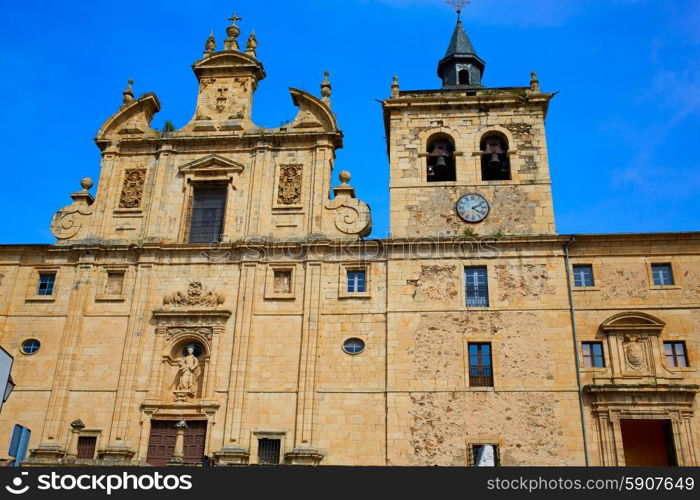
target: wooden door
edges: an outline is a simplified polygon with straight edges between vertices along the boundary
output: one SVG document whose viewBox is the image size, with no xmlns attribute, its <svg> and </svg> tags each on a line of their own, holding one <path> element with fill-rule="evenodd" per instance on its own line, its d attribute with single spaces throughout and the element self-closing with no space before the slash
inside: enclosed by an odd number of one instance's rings
<svg viewBox="0 0 700 500">
<path fill-rule="evenodd" d="M 200 421 L 187 421 L 187 427 L 184 438 L 184 462 L 196 464 L 201 464 L 205 451 L 205 446 L 207 425 L 207 421 L 202 420 Z"/>
<path fill-rule="evenodd" d="M 175 421 L 169 420 L 166 421 L 152 420 L 149 441 L 147 459 L 147 463 L 156 466 L 165 466 L 168 460 L 172 459 L 175 446 L 176 434 Z"/>
</svg>

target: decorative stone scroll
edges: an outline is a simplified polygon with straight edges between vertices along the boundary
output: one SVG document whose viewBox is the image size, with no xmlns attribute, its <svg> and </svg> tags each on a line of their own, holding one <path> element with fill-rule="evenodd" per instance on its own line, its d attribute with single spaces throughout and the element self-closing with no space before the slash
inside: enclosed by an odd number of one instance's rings
<svg viewBox="0 0 700 500">
<path fill-rule="evenodd" d="M 210 291 L 204 294 L 201 282 L 194 281 L 190 283 L 188 290 L 184 293 L 179 291 L 164 296 L 163 303 L 164 306 L 185 307 L 199 306 L 204 307 L 215 307 L 224 303 L 226 296 Z"/>
<path fill-rule="evenodd" d="M 334 217 L 334 224 L 336 229 L 342 233 L 348 235 L 357 235 L 361 237 L 367 236 L 371 232 L 372 226 L 371 212 L 368 205 L 361 201 L 355 198 L 355 193 L 354 188 L 348 184 L 351 177 L 349 172 L 345 171 L 340 171 L 339 178 L 342 183 L 334 188 L 335 198 L 326 203 L 325 208 L 335 212 Z"/>
<path fill-rule="evenodd" d="M 93 212 L 92 204 L 94 203 L 94 199 L 88 190 L 93 186 L 93 181 L 88 177 L 82 179 L 81 184 L 83 190 L 70 195 L 73 200 L 73 203 L 64 207 L 57 211 L 52 220 L 51 225 L 51 231 L 56 238 L 60 240 L 64 240 L 74 238 L 87 223 Z"/>
<path fill-rule="evenodd" d="M 277 202 L 280 205 L 297 205 L 301 203 L 302 179 L 302 165 L 294 164 L 280 166 Z"/>
<path fill-rule="evenodd" d="M 119 205 L 119 209 L 133 209 L 140 208 L 142 203 L 143 191 L 146 175 L 146 169 L 134 169 L 126 171 L 120 196 Z"/>
</svg>

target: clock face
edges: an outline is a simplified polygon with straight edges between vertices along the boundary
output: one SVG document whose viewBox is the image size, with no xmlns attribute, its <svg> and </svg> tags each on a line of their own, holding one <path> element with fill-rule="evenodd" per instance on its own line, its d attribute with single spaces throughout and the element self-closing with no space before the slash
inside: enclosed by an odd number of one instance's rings
<svg viewBox="0 0 700 500">
<path fill-rule="evenodd" d="M 489 204 L 485 198 L 478 194 L 473 193 L 471 194 L 466 194 L 459 199 L 456 205 L 456 209 L 459 216 L 467 222 L 475 223 L 483 221 L 488 215 L 490 208 Z"/>
</svg>

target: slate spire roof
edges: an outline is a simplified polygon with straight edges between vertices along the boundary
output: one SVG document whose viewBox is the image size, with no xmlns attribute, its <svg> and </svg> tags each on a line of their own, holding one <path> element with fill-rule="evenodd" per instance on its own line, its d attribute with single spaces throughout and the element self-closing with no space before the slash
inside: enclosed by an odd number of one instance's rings
<svg viewBox="0 0 700 500">
<path fill-rule="evenodd" d="M 457 23 L 445 56 L 446 57 L 454 55 L 465 55 L 469 54 L 476 55 L 475 50 L 462 24 L 461 19 L 458 18 Z"/>
</svg>

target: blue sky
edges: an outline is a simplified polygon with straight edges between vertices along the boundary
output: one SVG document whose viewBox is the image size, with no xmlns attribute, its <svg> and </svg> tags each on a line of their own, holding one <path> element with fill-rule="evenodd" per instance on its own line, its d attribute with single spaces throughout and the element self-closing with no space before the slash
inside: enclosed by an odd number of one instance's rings
<svg viewBox="0 0 700 500">
<path fill-rule="evenodd" d="M 167 118 L 180 127 L 191 119 L 198 85 L 189 65 L 201 56 L 205 40 L 213 28 L 220 43 L 233 10 L 243 16 L 241 40 L 254 28 L 259 42 L 258 55 L 268 75 L 256 92 L 253 117 L 259 125 L 274 127 L 296 115 L 287 87 L 303 88 L 318 95 L 324 69 L 331 72 L 333 107 L 345 136 L 345 146 L 339 153 L 335 170 L 350 169 L 359 197 L 371 204 L 375 223 L 372 237 L 384 237 L 388 229 L 388 172 L 380 100 L 388 96 L 393 75 L 399 75 L 402 90 L 440 87 L 435 68 L 446 48 L 456 21 L 453 10 L 441 0 L 211 1 L 89 2 L 0 2 L 0 60 L 2 64 L 0 122 L 4 181 L 1 190 L 7 212 L 0 228 L 0 243 L 51 243 L 49 224 L 54 211 L 70 202 L 69 193 L 78 190 L 82 176 L 98 178 L 100 154 L 92 139 L 102 123 L 118 109 L 127 78 L 134 78 L 136 95 L 155 91 L 163 106 L 151 125 L 159 129 Z M 480 56 L 486 61 L 485 86 L 525 86 L 531 70 L 536 70 L 544 91 L 560 91 L 551 104 L 547 127 L 557 226 L 559 233 L 689 231 L 700 227 L 700 0 L 475 0 L 463 13 L 464 24 Z"/>
</svg>

